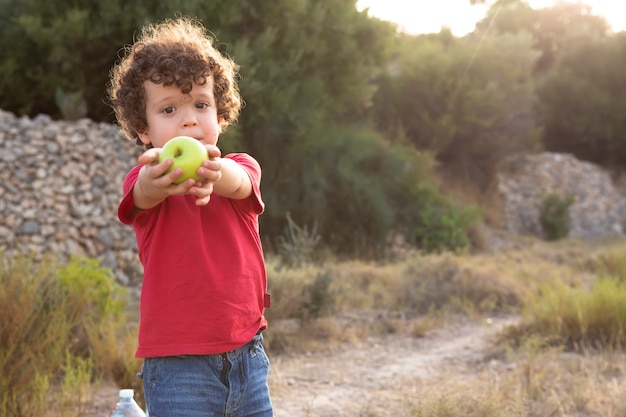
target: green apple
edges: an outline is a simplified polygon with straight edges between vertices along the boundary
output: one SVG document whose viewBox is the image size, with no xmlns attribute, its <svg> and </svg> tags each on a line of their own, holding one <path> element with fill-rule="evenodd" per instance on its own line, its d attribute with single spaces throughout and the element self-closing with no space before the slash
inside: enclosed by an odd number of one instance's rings
<svg viewBox="0 0 626 417">
<path fill-rule="evenodd" d="M 183 172 L 173 183 L 179 184 L 190 178 L 198 181 L 202 178 L 197 174 L 197 169 L 201 167 L 202 162 L 209 159 L 208 152 L 205 146 L 199 141 L 191 137 L 185 136 L 179 136 L 169 140 L 162 149 L 159 156 L 159 164 L 167 159 L 171 159 L 173 163 L 167 173 L 177 168 L 181 168 Z"/>
</svg>

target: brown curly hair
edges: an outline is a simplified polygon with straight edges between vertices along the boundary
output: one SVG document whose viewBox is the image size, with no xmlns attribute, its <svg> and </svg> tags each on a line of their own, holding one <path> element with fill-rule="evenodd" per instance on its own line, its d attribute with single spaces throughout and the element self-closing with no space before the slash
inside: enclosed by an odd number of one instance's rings
<svg viewBox="0 0 626 417">
<path fill-rule="evenodd" d="M 124 48 L 124 56 L 111 70 L 111 78 L 107 91 L 109 104 L 115 112 L 116 117 L 122 131 L 128 139 L 135 139 L 138 146 L 148 148 L 152 145 L 145 146 L 137 136 L 148 128 L 146 119 L 144 82 L 148 80 L 166 86 L 176 85 L 184 94 L 190 93 L 194 84 L 203 85 L 212 77 L 218 117 L 223 129 L 235 121 L 240 113 L 241 101 L 236 81 L 238 76 L 238 65 L 215 49 L 212 38 L 208 35 L 205 28 L 197 21 L 189 18 L 180 17 L 149 25 L 143 28 L 140 36 L 135 43 Z"/>
</svg>

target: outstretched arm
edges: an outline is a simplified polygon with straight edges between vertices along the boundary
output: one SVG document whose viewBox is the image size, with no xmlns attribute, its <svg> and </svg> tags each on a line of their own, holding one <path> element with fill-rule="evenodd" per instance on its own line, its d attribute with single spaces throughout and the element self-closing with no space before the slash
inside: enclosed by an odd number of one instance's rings
<svg viewBox="0 0 626 417">
<path fill-rule="evenodd" d="M 189 193 L 197 196 L 196 205 L 205 205 L 210 201 L 210 197 L 213 192 L 221 196 L 233 199 L 243 199 L 248 197 L 252 192 L 252 184 L 250 179 L 244 168 L 235 161 L 227 158 L 221 158 L 221 151 L 214 145 L 206 145 L 210 158 L 209 160 L 204 162 L 198 172 L 204 179 L 204 181 L 198 182 L 189 189 Z"/>
</svg>

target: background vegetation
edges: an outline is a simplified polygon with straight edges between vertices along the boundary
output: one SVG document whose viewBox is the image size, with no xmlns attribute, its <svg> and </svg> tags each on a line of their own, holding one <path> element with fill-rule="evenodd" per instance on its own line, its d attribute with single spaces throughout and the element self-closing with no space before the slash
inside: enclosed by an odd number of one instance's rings
<svg viewBox="0 0 626 417">
<path fill-rule="evenodd" d="M 139 381 L 136 377 L 140 363 L 132 357 L 136 343 L 136 320 L 129 319 L 129 290 L 116 283 L 112 273 L 93 260 L 76 258 L 65 264 L 52 257 L 37 261 L 31 256 L 26 255 L 10 258 L 0 254 L 0 313 L 3 317 L 0 333 L 0 414 L 9 417 L 50 416 L 85 416 L 92 392 L 91 382 L 106 378 L 114 381 L 122 387 L 134 388 L 142 393 Z M 137 315 L 131 312 L 130 318 Z"/>
<path fill-rule="evenodd" d="M 49 114 L 57 118 L 89 117 L 99 121 L 113 121 L 111 110 L 104 103 L 103 96 L 110 69 L 124 45 L 131 43 L 142 24 L 181 14 L 199 18 L 214 34 L 217 46 L 241 65 L 241 90 L 247 104 L 237 125 L 229 129 L 220 144 L 227 150 L 248 151 L 260 160 L 264 170 L 265 196 L 268 209 L 261 221 L 266 250 L 277 251 L 278 239 L 287 224 L 286 215 L 302 227 L 316 227 L 321 238 L 320 247 L 330 248 L 335 254 L 376 256 L 390 237 L 402 236 L 410 244 L 428 249 L 476 245 L 470 237 L 475 218 L 464 211 L 480 212 L 480 207 L 461 207 L 443 191 L 436 178 L 468 178 L 479 195 L 491 184 L 494 164 L 509 153 L 545 150 L 574 153 L 579 158 L 611 167 L 623 165 L 626 152 L 626 120 L 622 110 L 626 102 L 626 34 L 609 32 L 605 19 L 589 14 L 585 4 L 562 3 L 546 9 L 533 10 L 523 0 L 498 0 L 472 33 L 459 39 L 446 30 L 436 34 L 412 36 L 397 32 L 392 24 L 369 17 L 355 8 L 356 0 L 323 1 L 301 0 L 207 2 L 199 0 L 169 1 L 4 0 L 0 9 L 0 108 L 22 115 Z M 423 237 L 432 227 L 432 214 L 457 220 L 436 226 L 440 236 L 462 233 L 460 241 Z"/>
<path fill-rule="evenodd" d="M 563 151 L 612 169 L 626 163 L 626 33 L 611 33 L 604 19 L 589 14 L 584 4 L 561 3 L 548 9 L 532 10 L 523 0 L 497 0 L 473 33 L 459 39 L 445 29 L 435 35 L 409 36 L 355 8 L 356 0 L 183 1 L 2 0 L 0 10 L 0 108 L 22 115 L 48 114 L 68 120 L 84 116 L 113 123 L 112 113 L 102 100 L 110 67 L 143 24 L 181 14 L 199 18 L 214 34 L 219 48 L 241 64 L 241 90 L 247 104 L 238 123 L 227 130 L 221 143 L 225 150 L 248 151 L 263 164 L 267 211 L 261 221 L 274 304 L 267 314 L 274 324 L 266 342 L 271 353 L 300 352 L 302 339 L 327 344 L 369 332 L 423 335 L 443 314 L 480 315 L 518 314 L 522 321 L 502 337 L 504 357 L 524 356 L 521 367 L 497 384 L 474 385 L 423 396 L 410 415 L 418 416 L 563 415 L 586 412 L 591 403 L 601 415 L 624 415 L 623 404 L 598 401 L 612 381 L 602 372 L 590 382 L 587 374 L 566 380 L 557 377 L 572 370 L 544 366 L 554 352 L 621 352 L 624 347 L 626 252 L 623 242 L 586 246 L 578 242 L 537 243 L 471 257 L 467 249 L 477 247 L 476 228 L 488 208 L 483 203 L 498 160 L 514 152 Z M 136 335 L 133 301 L 106 270 L 90 259 L 75 259 L 65 265 L 52 258 L 36 263 L 27 254 L 20 258 L 0 258 L 0 371 L 0 415 L 11 417 L 83 415 L 94 385 L 105 379 L 142 391 L 135 376 L 139 365 L 133 358 Z M 568 226 L 567 199 L 558 196 L 542 210 L 553 239 L 561 239 Z M 440 179 L 468 179 L 477 204 L 462 204 L 440 186 Z M 421 252 L 398 253 L 392 243 L 398 239 Z M 365 312 L 346 330 L 341 321 L 354 312 Z M 339 261 L 326 263 L 329 252 Z"/>
</svg>

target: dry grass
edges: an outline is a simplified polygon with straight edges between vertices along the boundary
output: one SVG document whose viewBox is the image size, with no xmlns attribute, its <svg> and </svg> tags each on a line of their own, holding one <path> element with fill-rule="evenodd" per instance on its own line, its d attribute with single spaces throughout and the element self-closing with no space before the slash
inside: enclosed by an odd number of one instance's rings
<svg viewBox="0 0 626 417">
<path fill-rule="evenodd" d="M 532 338 L 518 350 L 509 352 L 501 358 L 447 372 L 435 381 L 415 383 L 405 397 L 405 407 L 397 415 L 413 417 L 450 417 L 462 415 L 470 417 L 559 416 L 577 416 L 581 417 L 602 416 L 623 416 L 626 411 L 626 405 L 623 400 L 626 390 L 622 381 L 626 372 L 624 353 L 611 351 L 598 354 L 569 354 L 555 348 L 545 349 Z"/>
<path fill-rule="evenodd" d="M 372 335 L 403 335 L 420 338 L 435 329 L 452 313 L 476 319 L 504 314 L 519 314 L 522 322 L 501 336 L 498 354 L 480 363 L 467 363 L 446 372 L 431 382 L 419 381 L 397 391 L 404 399 L 396 415 L 417 416 L 621 416 L 625 415 L 623 379 L 625 374 L 623 351 L 626 316 L 626 241 L 622 240 L 595 242 L 565 241 L 549 243 L 523 238 L 499 250 L 480 254 L 450 254 L 426 255 L 414 252 L 389 262 L 350 261 L 307 265 L 293 269 L 281 267 L 277 259 L 267 259 L 272 306 L 266 313 L 271 324 L 265 341 L 271 356 L 334 349 Z M 136 389 L 139 400 L 143 389 L 135 375 L 141 364 L 133 357 L 137 329 L 125 319 L 135 316 L 122 301 L 122 293 L 108 291 L 115 286 L 107 272 L 85 261 L 63 266 L 53 262 L 36 263 L 27 257 L 2 261 L 0 304 L 4 318 L 0 336 L 0 364 L 3 376 L 0 414 L 4 416 L 80 416 L 91 401 L 92 387 L 103 379 L 115 380 L 120 387 Z"/>
<path fill-rule="evenodd" d="M 109 376 L 124 384 L 128 371 L 110 375 L 121 360 L 126 371 L 132 360 L 132 352 L 128 349 L 127 334 L 120 332 L 127 328 L 124 316 L 127 290 L 115 284 L 111 273 L 92 260 L 74 259 L 66 265 L 51 257 L 36 262 L 32 256 L 21 255 L 11 259 L 0 256 L 0 314 L 3 318 L 0 334 L 0 415 L 7 417 L 52 416 L 83 416 L 90 398 L 91 383 Z"/>
<path fill-rule="evenodd" d="M 461 311 L 469 315 L 520 311 L 526 299 L 547 283 L 557 280 L 568 286 L 585 286 L 595 281 L 600 273 L 605 273 L 607 268 L 618 269 L 625 250 L 621 242 L 592 242 L 566 241 L 550 243 L 529 239 L 521 239 L 521 244 L 510 248 L 478 255 L 457 255 L 451 254 L 427 255 L 412 253 L 392 262 L 380 262 L 350 261 L 316 265 L 310 264 L 298 269 L 282 268 L 276 259 L 268 259 L 268 269 L 272 306 L 267 312 L 270 321 L 303 318 L 302 310 L 314 297 L 320 305 L 318 317 L 331 316 L 335 317 L 363 311 L 386 318 L 392 313 L 406 316 L 425 315 L 447 311 L 456 312 Z M 327 288 L 317 287 L 324 294 L 311 294 L 312 283 L 321 276 L 329 278 Z M 621 267 L 626 275 L 626 266 Z"/>
</svg>

